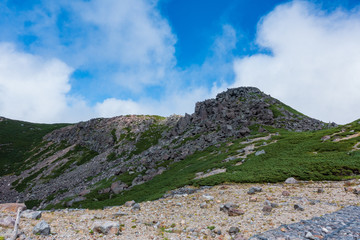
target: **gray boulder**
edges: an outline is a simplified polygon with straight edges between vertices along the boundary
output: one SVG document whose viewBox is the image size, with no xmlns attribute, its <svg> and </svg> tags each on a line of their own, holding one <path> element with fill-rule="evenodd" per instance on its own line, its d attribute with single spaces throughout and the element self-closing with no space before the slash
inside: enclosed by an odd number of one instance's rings
<svg viewBox="0 0 360 240">
<path fill-rule="evenodd" d="M 30 219 L 40 219 L 42 214 L 42 213 L 43 212 L 39 211 L 26 210 L 21 213 L 21 217 L 22 217 Z"/>
<path fill-rule="evenodd" d="M 255 154 L 255 156 L 258 156 L 266 153 L 265 150 L 259 150 L 261 151 L 257 151 Z"/>
<path fill-rule="evenodd" d="M 11 218 L 13 217 L 8 216 L 6 217 L 5 218 L 0 220 L 0 226 L 3 227 L 10 227 L 10 228 L 14 227 L 15 223 L 15 219 Z"/>
<path fill-rule="evenodd" d="M 136 203 L 132 206 L 132 210 L 137 211 L 139 211 L 141 208 L 139 204 L 137 203 Z"/>
<path fill-rule="evenodd" d="M 124 183 L 120 182 L 122 181 L 118 181 L 113 183 L 112 183 L 111 187 L 111 191 L 116 194 L 118 194 L 123 191 L 127 186 L 128 188 L 128 185 Z"/>
<path fill-rule="evenodd" d="M 247 193 L 250 194 L 255 194 L 257 192 L 261 192 L 262 190 L 262 188 L 260 187 L 251 187 Z"/>
<path fill-rule="evenodd" d="M 118 234 L 120 226 L 118 222 L 110 221 L 102 222 L 104 221 L 95 221 L 93 227 L 93 231 L 96 232 L 104 234 L 108 234 L 110 233 L 114 234 Z"/>
<path fill-rule="evenodd" d="M 295 179 L 296 178 L 291 177 L 289 179 L 288 177 L 285 181 L 286 184 L 295 184 L 299 182 Z"/>
<path fill-rule="evenodd" d="M 34 227 L 33 232 L 36 235 L 45 235 L 45 236 L 50 234 L 51 230 L 49 225 L 44 221 L 43 220 L 40 222 Z"/>
</svg>

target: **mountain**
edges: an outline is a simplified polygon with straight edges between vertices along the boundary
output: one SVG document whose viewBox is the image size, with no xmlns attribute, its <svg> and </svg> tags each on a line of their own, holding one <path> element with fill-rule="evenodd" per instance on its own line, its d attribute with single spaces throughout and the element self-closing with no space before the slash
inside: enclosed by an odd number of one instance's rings
<svg viewBox="0 0 360 240">
<path fill-rule="evenodd" d="M 144 201 L 159 198 L 170 191 L 188 185 L 213 185 L 226 182 L 278 182 L 290 177 L 306 180 L 338 180 L 359 175 L 360 165 L 358 148 L 360 140 L 360 121 L 341 126 L 324 123 L 306 116 L 255 88 L 251 87 L 242 87 L 228 90 L 217 95 L 215 99 L 211 99 L 196 103 L 194 114 L 182 116 L 174 115 L 169 117 L 128 115 L 111 118 L 100 118 L 74 124 L 37 125 L 2 118 L 0 125 L 1 144 L 0 148 L 2 171 L 0 181 L 0 202 L 25 201 L 28 207 L 52 208 L 73 207 L 100 208 L 105 206 L 118 205 L 128 200 Z M 28 139 L 20 144 L 20 139 Z M 10 162 L 13 156 L 14 162 Z"/>
</svg>

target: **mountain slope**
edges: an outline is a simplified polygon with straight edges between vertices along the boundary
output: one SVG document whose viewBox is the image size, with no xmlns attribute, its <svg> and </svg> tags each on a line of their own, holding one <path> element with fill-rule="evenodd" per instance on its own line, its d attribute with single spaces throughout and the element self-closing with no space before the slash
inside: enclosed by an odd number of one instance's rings
<svg viewBox="0 0 360 240">
<path fill-rule="evenodd" d="M 0 194 L 0 201 L 26 200 L 29 205 L 55 207 L 81 206 L 90 208 L 118 204 L 128 199 L 148 200 L 160 197 L 169 190 L 189 184 L 211 185 L 228 181 L 237 182 L 272 182 L 281 181 L 290 176 L 315 180 L 328 179 L 337 180 L 349 176 L 357 175 L 360 169 L 358 152 L 355 146 L 359 140 L 358 136 L 334 142 L 334 137 L 350 136 L 360 131 L 359 124 L 355 122 L 345 126 L 336 127 L 308 117 L 255 88 L 245 87 L 232 89 L 219 94 L 216 98 L 197 103 L 193 114 L 183 116 L 171 116 L 167 118 L 156 116 L 123 116 L 106 119 L 94 119 L 58 129 L 44 136 L 42 145 L 34 149 L 22 166 L 20 176 L 10 175 L 0 178 L 0 188 L 6 194 Z M 320 140 L 325 136 L 332 136 L 326 141 Z"/>
<path fill-rule="evenodd" d="M 30 155 L 29 151 L 34 147 L 42 142 L 42 139 L 44 135 L 56 129 L 66 126 L 68 124 L 36 124 L 27 122 L 11 120 L 6 118 L 0 117 L 0 176 L 10 173 L 14 171 L 21 165 L 23 160 Z"/>
</svg>

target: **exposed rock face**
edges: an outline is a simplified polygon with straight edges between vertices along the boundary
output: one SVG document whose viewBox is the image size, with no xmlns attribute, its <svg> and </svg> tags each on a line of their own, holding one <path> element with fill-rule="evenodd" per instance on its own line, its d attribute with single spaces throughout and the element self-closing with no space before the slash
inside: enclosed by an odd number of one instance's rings
<svg viewBox="0 0 360 240">
<path fill-rule="evenodd" d="M 41 207 L 51 203 L 57 203 L 63 198 L 71 197 L 76 200 L 87 196 L 82 193 L 101 180 L 125 174 L 130 176 L 128 182 L 115 182 L 110 186 L 99 191 L 102 194 L 118 194 L 125 190 L 148 181 L 167 170 L 167 164 L 183 160 L 187 156 L 192 154 L 196 151 L 225 141 L 230 137 L 240 138 L 248 135 L 252 126 L 264 125 L 296 131 L 314 130 L 326 127 L 323 122 L 310 118 L 299 113 L 256 88 L 250 87 L 242 87 L 228 90 L 217 95 L 215 99 L 210 99 L 196 104 L 194 113 L 183 117 L 174 115 L 167 118 L 163 118 L 155 116 L 122 116 L 105 119 L 100 118 L 68 126 L 54 131 L 44 137 L 45 145 L 37 150 L 39 161 L 31 166 L 18 177 L 13 176 L 0 179 L 0 188 L 3 192 L 0 196 L 0 202 L 8 202 L 43 199 Z M 22 183 L 23 179 L 28 177 L 32 179 L 19 194 L 15 194 L 8 181 Z M 260 127 L 258 131 L 267 131 Z"/>
</svg>

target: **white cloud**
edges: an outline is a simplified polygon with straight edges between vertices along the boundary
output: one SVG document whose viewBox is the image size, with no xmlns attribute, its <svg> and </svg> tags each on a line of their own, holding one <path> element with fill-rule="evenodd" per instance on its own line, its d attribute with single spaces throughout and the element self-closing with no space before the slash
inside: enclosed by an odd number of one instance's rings
<svg viewBox="0 0 360 240">
<path fill-rule="evenodd" d="M 135 92 L 138 92 L 147 85 L 155 85 L 163 83 L 167 70 L 175 66 L 176 60 L 174 56 L 175 50 L 174 45 L 176 40 L 167 21 L 161 16 L 156 7 L 157 1 L 129 0 L 94 0 L 89 2 L 75 1 L 71 6 L 71 11 L 78 14 L 82 27 L 86 29 L 86 34 L 80 40 L 87 40 L 83 43 L 76 44 L 81 46 L 78 53 L 78 58 L 80 58 L 83 64 L 93 67 L 100 66 L 102 71 L 101 74 L 108 74 L 106 69 L 110 66 L 111 69 L 109 75 L 112 81 Z"/>
<path fill-rule="evenodd" d="M 360 82 L 360 13 L 359 9 L 350 12 L 346 12 L 340 9 L 331 13 L 322 12 L 310 3 L 299 1 L 290 3 L 279 6 L 273 11 L 262 19 L 258 26 L 257 42 L 260 47 L 270 50 L 272 54 L 258 54 L 237 59 L 234 64 L 234 69 L 236 73 L 236 80 L 233 86 L 257 86 L 263 91 L 281 100 L 285 103 L 310 116 L 326 121 L 334 121 L 340 123 L 347 123 L 360 117 L 360 113 L 358 110 Z"/>
<path fill-rule="evenodd" d="M 70 90 L 68 79 L 73 69 L 57 59 L 45 59 L 29 54 L 17 51 L 13 44 L 5 43 L 0 43 L 0 114 L 6 117 L 20 119 L 25 119 L 31 121 L 42 121 L 47 122 L 52 121 L 56 121 L 61 118 L 60 113 L 64 111 L 67 107 L 66 93 Z"/>
</svg>

